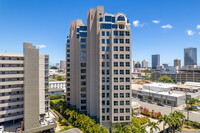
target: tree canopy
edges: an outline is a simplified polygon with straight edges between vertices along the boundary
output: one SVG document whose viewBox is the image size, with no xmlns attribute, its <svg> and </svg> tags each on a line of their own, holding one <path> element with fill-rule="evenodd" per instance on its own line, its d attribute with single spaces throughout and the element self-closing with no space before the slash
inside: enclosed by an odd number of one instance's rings
<svg viewBox="0 0 200 133">
<path fill-rule="evenodd" d="M 169 76 L 165 75 L 160 77 L 159 76 L 158 82 L 169 83 L 173 83 L 173 81 Z"/>
</svg>

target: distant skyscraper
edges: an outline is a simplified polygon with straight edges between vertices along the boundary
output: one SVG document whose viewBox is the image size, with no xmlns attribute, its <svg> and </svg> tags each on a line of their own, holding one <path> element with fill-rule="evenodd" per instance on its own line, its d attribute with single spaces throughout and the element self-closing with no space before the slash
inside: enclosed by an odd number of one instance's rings
<svg viewBox="0 0 200 133">
<path fill-rule="evenodd" d="M 144 60 L 142 62 L 142 67 L 144 68 L 148 68 L 148 61 Z"/>
<path fill-rule="evenodd" d="M 59 68 L 59 63 L 56 63 L 56 66 L 59 70 L 60 66 Z"/>
<path fill-rule="evenodd" d="M 181 65 L 181 60 L 179 59 L 175 59 L 174 62 L 174 67 L 179 67 L 180 69 Z"/>
<path fill-rule="evenodd" d="M 162 64 L 163 66 L 163 68 L 167 68 L 168 66 L 168 64 Z"/>
<path fill-rule="evenodd" d="M 133 59 L 133 66 L 132 64 L 133 68 L 133 73 L 135 69 L 135 61 Z"/>
<path fill-rule="evenodd" d="M 152 55 L 152 69 L 158 69 L 156 68 L 160 66 L 160 55 L 158 54 L 154 54 L 156 55 Z"/>
<path fill-rule="evenodd" d="M 60 69 L 65 71 L 66 69 L 66 60 L 61 60 L 60 63 Z"/>
<path fill-rule="evenodd" d="M 135 68 L 140 68 L 141 66 L 140 62 L 138 60 L 136 64 L 135 63 Z"/>
<path fill-rule="evenodd" d="M 197 48 L 193 48 L 192 47 L 188 48 L 185 48 L 184 51 L 184 66 L 191 65 L 197 65 Z"/>
</svg>

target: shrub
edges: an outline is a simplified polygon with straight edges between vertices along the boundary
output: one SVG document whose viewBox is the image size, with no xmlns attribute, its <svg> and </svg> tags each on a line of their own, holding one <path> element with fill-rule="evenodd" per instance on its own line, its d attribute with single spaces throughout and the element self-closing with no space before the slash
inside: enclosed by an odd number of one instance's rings
<svg viewBox="0 0 200 133">
<path fill-rule="evenodd" d="M 60 99 L 64 99 L 66 95 L 64 94 L 62 95 L 58 95 L 50 96 L 50 100 Z"/>
<path fill-rule="evenodd" d="M 194 108 L 193 107 L 192 111 L 198 111 L 198 109 Z"/>
<path fill-rule="evenodd" d="M 62 121 L 61 119 L 61 124 L 64 125 L 65 125 L 66 120 L 65 122 L 64 118 Z"/>
</svg>

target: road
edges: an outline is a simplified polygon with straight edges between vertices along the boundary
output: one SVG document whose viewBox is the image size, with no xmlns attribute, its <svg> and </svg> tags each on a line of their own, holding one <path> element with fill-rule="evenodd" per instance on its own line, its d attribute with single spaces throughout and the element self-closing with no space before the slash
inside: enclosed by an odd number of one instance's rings
<svg viewBox="0 0 200 133">
<path fill-rule="evenodd" d="M 144 102 L 134 99 L 134 100 L 138 101 L 139 104 L 143 107 L 145 107 L 149 109 L 150 111 L 153 110 L 157 112 L 161 112 L 162 114 L 166 114 L 168 115 L 172 112 L 176 110 L 179 111 L 183 112 L 183 113 L 186 117 L 187 119 L 187 111 L 182 108 L 184 107 L 172 107 L 171 109 L 171 106 L 164 106 L 164 107 L 156 105 L 157 104 L 152 104 L 145 102 Z M 189 120 L 194 121 L 196 121 L 200 123 L 200 112 L 190 111 L 189 114 Z"/>
</svg>

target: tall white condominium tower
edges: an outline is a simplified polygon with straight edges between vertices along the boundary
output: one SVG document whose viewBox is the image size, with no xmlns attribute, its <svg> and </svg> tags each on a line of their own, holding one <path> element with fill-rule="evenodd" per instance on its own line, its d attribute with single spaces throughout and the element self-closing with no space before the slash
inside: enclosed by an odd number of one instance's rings
<svg viewBox="0 0 200 133">
<path fill-rule="evenodd" d="M 148 61 L 144 60 L 142 62 L 142 67 L 144 68 L 148 68 Z"/>
<path fill-rule="evenodd" d="M 125 14 L 121 13 L 112 14 L 104 13 L 104 7 L 98 6 L 96 9 L 92 8 L 87 12 L 87 24 L 82 24 L 82 20 L 79 19 L 70 23 L 70 33 L 67 39 L 66 48 L 66 72 L 67 94 L 66 99 L 68 104 L 73 108 L 88 115 L 92 118 L 96 119 L 100 124 L 108 128 L 117 122 L 124 124 L 131 122 L 131 107 L 130 103 L 131 99 L 131 92 L 130 88 L 131 84 L 131 74 L 130 76 L 131 68 L 131 32 L 129 20 L 127 19 Z"/>
<path fill-rule="evenodd" d="M 34 132 L 38 132 L 52 128 L 56 125 L 45 126 L 41 129 L 40 123 L 40 119 L 47 113 L 48 115 L 49 107 L 48 82 L 48 75 L 49 55 L 43 55 L 39 54 L 39 50 L 32 46 L 32 43 L 24 43 L 24 53 L 22 54 L 0 53 L 0 125 L 6 124 L 11 126 L 13 123 L 23 121 L 24 133 Z"/>
</svg>

